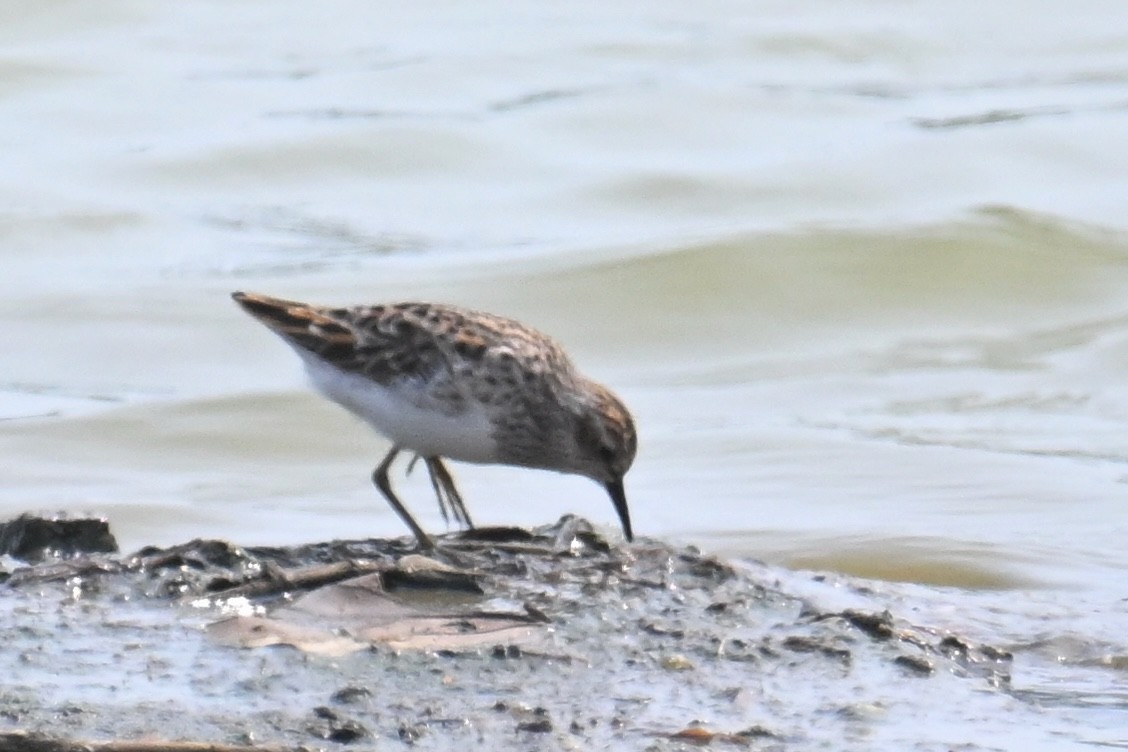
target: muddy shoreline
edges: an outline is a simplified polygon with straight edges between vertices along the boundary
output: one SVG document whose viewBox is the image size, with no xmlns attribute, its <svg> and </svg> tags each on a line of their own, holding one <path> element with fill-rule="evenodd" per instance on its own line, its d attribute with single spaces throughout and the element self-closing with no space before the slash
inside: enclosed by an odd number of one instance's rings
<svg viewBox="0 0 1128 752">
<path fill-rule="evenodd" d="M 0 687 L 0 725 L 6 748 L 49 749 L 35 744 L 146 744 L 150 750 L 180 742 L 268 749 L 370 749 L 405 746 L 443 750 L 471 745 L 492 749 L 700 748 L 799 749 L 841 746 L 871 738 L 889 716 L 922 711 L 941 702 L 963 702 L 991 713 L 991 697 L 1007 696 L 1012 660 L 1006 650 L 915 623 L 871 598 L 865 582 L 824 583 L 834 597 L 811 598 L 820 576 L 726 561 L 649 539 L 627 546 L 607 542 L 584 521 L 568 517 L 539 530 L 491 529 L 443 537 L 436 553 L 421 557 L 406 540 L 333 541 L 286 548 L 247 547 L 206 539 L 124 555 L 105 552 L 106 536 L 94 534 L 100 553 L 52 546 L 50 540 L 5 557 L 0 589 L 10 670 Z M 853 603 L 850 608 L 826 608 L 828 601 Z"/>
</svg>

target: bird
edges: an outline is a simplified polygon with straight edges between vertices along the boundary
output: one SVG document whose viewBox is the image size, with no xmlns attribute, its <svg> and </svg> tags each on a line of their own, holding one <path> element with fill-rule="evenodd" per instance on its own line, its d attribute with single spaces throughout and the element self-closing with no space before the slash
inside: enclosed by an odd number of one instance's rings
<svg viewBox="0 0 1128 752">
<path fill-rule="evenodd" d="M 562 347 L 550 337 L 513 319 L 441 303 L 406 302 L 345 307 L 320 306 L 241 291 L 232 293 L 234 301 L 283 340 L 300 356 L 314 389 L 370 425 L 393 445 L 373 471 L 372 482 L 413 534 L 422 550 L 434 550 L 434 543 L 396 495 L 387 476 L 394 460 L 403 452 L 414 454 L 407 471 L 422 458 L 444 519 L 473 530 L 474 525 L 444 460 L 550 470 L 592 478 L 608 492 L 627 542 L 634 540 L 623 480 L 637 453 L 637 434 L 631 412 L 610 389 L 580 373 Z"/>
</svg>

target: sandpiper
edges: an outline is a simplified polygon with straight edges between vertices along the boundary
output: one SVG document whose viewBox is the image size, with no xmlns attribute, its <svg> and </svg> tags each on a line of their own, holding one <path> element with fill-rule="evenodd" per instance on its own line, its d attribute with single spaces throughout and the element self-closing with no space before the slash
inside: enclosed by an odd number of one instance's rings
<svg viewBox="0 0 1128 752">
<path fill-rule="evenodd" d="M 628 542 L 634 538 L 622 480 L 636 455 L 637 437 L 628 408 L 609 390 L 579 373 L 561 347 L 549 337 L 514 320 L 478 311 L 434 303 L 404 303 L 338 308 L 313 305 L 236 291 L 232 298 L 290 345 L 302 358 L 315 389 L 368 423 L 393 444 L 372 474 L 374 484 L 414 534 L 422 548 L 431 549 L 434 544 L 392 491 L 387 473 L 398 454 L 407 451 L 424 460 L 443 516 L 469 528 L 474 527 L 443 458 L 476 463 L 492 463 L 551 470 L 590 477 L 604 486 L 610 496 Z"/>
</svg>

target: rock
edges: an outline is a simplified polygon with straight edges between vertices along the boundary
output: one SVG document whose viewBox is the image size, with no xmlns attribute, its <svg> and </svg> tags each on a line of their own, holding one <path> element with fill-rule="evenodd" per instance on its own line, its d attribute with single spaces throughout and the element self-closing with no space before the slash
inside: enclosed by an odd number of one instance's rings
<svg viewBox="0 0 1128 752">
<path fill-rule="evenodd" d="M 60 557 L 67 558 L 90 553 L 117 553 L 118 546 L 105 518 L 69 518 L 61 517 L 47 518 L 24 514 L 13 520 L 0 524 L 0 554 L 5 554 L 31 562 L 39 562 L 49 557 Z"/>
</svg>

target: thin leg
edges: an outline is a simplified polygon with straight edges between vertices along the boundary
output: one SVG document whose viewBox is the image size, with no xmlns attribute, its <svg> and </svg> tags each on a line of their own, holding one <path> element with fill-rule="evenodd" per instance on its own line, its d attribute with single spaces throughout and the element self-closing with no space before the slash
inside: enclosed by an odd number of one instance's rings
<svg viewBox="0 0 1128 752">
<path fill-rule="evenodd" d="M 440 511 L 445 523 L 449 527 L 451 516 L 455 516 L 457 524 L 457 513 L 449 502 L 445 489 L 441 486 L 428 459 L 426 463 L 431 484 L 437 498 Z M 416 454 L 412 461 L 413 463 L 422 456 Z"/>
<path fill-rule="evenodd" d="M 378 466 L 373 473 L 373 481 L 378 490 L 382 493 L 395 511 L 412 531 L 422 549 L 432 550 L 434 546 L 431 540 L 395 495 L 391 487 L 388 477 L 389 468 L 400 451 L 399 447 L 394 445 Z"/>
<path fill-rule="evenodd" d="M 432 484 L 438 497 L 441 510 L 445 520 L 447 516 L 447 506 L 449 506 L 450 515 L 455 521 L 469 529 L 475 528 L 468 514 L 461 496 L 452 477 L 439 456 L 425 457 L 425 462 L 429 472 Z"/>
<path fill-rule="evenodd" d="M 441 515 L 448 528 L 453 515 L 457 524 L 461 522 L 457 511 L 449 500 L 445 487 L 441 485 L 429 460 L 425 458 L 420 454 L 414 454 L 406 469 L 406 474 L 410 475 L 417 461 L 423 458 L 428 469 L 429 479 L 437 498 Z"/>
</svg>

